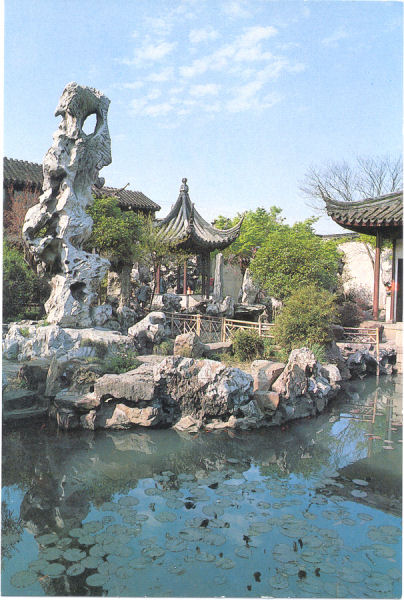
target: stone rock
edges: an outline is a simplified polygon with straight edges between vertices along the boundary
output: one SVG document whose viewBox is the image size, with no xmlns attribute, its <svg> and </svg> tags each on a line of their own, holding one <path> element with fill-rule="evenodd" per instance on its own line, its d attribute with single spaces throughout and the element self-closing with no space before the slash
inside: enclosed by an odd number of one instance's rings
<svg viewBox="0 0 404 600">
<path fill-rule="evenodd" d="M 35 390 L 40 393 L 45 393 L 46 383 L 50 363 L 49 359 L 38 359 L 24 364 L 19 368 L 18 377 L 26 382 L 28 389 Z"/>
<path fill-rule="evenodd" d="M 320 364 L 316 360 L 313 353 L 307 348 L 292 350 L 287 364 L 283 372 L 273 384 L 271 389 L 279 393 L 280 400 L 276 416 L 278 417 L 277 422 L 312 416 L 324 409 L 330 399 L 336 395 L 337 389 L 332 387 L 328 381 L 319 372 Z"/>
<path fill-rule="evenodd" d="M 254 283 L 250 270 L 247 268 L 245 272 L 242 287 L 242 293 L 241 304 L 248 304 L 252 305 L 256 302 L 257 296 L 260 290 L 259 286 Z"/>
<path fill-rule="evenodd" d="M 101 374 L 101 368 L 99 364 L 95 363 L 92 364 L 77 358 L 65 360 L 55 357 L 51 360 L 47 375 L 44 394 L 48 397 L 54 397 L 61 392 L 69 391 L 77 397 L 78 394 L 85 393 L 93 389 L 95 383 Z"/>
<path fill-rule="evenodd" d="M 101 168 L 111 163 L 111 144 L 107 121 L 109 99 L 100 92 L 92 88 L 81 86 L 73 82 L 66 85 L 54 115 L 62 117 L 59 128 L 53 137 L 53 144 L 45 156 L 43 166 L 44 176 L 43 191 L 37 203 L 27 211 L 23 228 L 23 239 L 39 271 L 56 272 L 51 281 L 51 294 L 45 305 L 48 322 L 66 327 L 90 327 L 96 325 L 93 310 L 97 303 L 99 286 L 110 265 L 107 259 L 84 251 L 83 246 L 91 235 L 92 221 L 85 208 L 93 203 L 92 186 L 97 179 Z M 97 124 L 93 134 L 87 135 L 83 132 L 82 127 L 87 116 L 97 114 Z"/>
<path fill-rule="evenodd" d="M 166 317 L 164 313 L 155 311 L 150 313 L 143 319 L 128 329 L 128 336 L 135 340 L 137 346 L 141 354 L 148 354 L 152 353 L 154 344 L 158 344 L 162 342 L 166 335 Z"/>
<path fill-rule="evenodd" d="M 346 380 L 350 379 L 351 375 L 346 363 L 344 356 L 343 356 L 339 347 L 335 341 L 331 341 L 325 345 L 325 362 L 331 364 L 331 363 L 336 364 L 340 372 L 342 379 Z"/>
<path fill-rule="evenodd" d="M 55 395 L 53 403 L 56 408 L 59 409 L 69 410 L 88 413 L 87 412 L 99 406 L 101 401 L 96 396 L 94 392 L 80 395 L 76 392 L 64 390 Z"/>
<path fill-rule="evenodd" d="M 4 391 L 6 388 L 8 383 L 8 379 L 6 373 L 5 374 L 3 370 L 2 375 L 2 390 Z"/>
<path fill-rule="evenodd" d="M 118 307 L 116 311 L 116 316 L 120 325 L 120 327 L 123 332 L 127 332 L 129 328 L 135 324 L 138 319 L 138 312 L 135 310 L 124 305 Z"/>
<path fill-rule="evenodd" d="M 108 325 L 111 321 L 113 312 L 112 310 L 112 306 L 106 304 L 100 305 L 93 308 L 93 322 L 96 327 L 104 327 L 109 328 Z"/>
<path fill-rule="evenodd" d="M 274 391 L 255 391 L 253 397 L 257 405 L 261 411 L 265 414 L 273 414 L 278 407 L 280 399 L 279 393 Z"/>
<path fill-rule="evenodd" d="M 3 344 L 3 351 L 6 358 L 16 358 L 20 362 L 36 359 L 48 359 L 54 356 L 65 359 L 94 357 L 102 353 L 103 357 L 114 353 L 120 349 L 126 350 L 133 347 L 133 339 L 118 332 L 99 328 L 87 328 L 77 329 L 63 328 L 57 325 L 39 326 L 31 323 L 26 325 L 20 322 L 11 324 Z"/>
<path fill-rule="evenodd" d="M 150 285 L 145 284 L 141 284 L 136 290 L 135 295 L 138 303 L 142 306 L 144 306 L 149 300 L 151 298 L 152 292 Z"/>
<path fill-rule="evenodd" d="M 121 281 L 118 273 L 110 270 L 108 273 L 107 290 L 107 299 L 108 303 L 113 304 L 111 305 L 117 306 L 119 303 L 121 295 Z"/>
<path fill-rule="evenodd" d="M 223 274 L 224 262 L 222 253 L 219 253 L 216 255 L 215 262 L 214 283 L 213 296 L 216 299 L 220 301 L 223 296 Z"/>
<path fill-rule="evenodd" d="M 212 358 L 212 355 L 220 355 L 224 353 L 231 353 L 233 345 L 234 344 L 231 341 L 227 342 L 205 343 L 204 346 L 204 351 L 203 355 L 207 358 Z"/>
<path fill-rule="evenodd" d="M 320 369 L 320 373 L 323 377 L 327 379 L 333 387 L 337 386 L 340 387 L 340 383 L 342 380 L 341 374 L 338 368 L 335 364 L 325 364 L 327 365 L 322 365 Z"/>
<path fill-rule="evenodd" d="M 133 404 L 144 403 L 149 403 L 153 401 L 155 393 L 154 378 L 154 365 L 145 363 L 139 366 L 138 368 L 122 374 L 105 374 L 95 382 L 94 390 L 97 398 L 101 401 L 109 398 L 124 399 Z"/>
<path fill-rule="evenodd" d="M 174 343 L 173 355 L 186 357 L 199 358 L 203 356 L 205 352 L 205 345 L 200 340 L 199 336 L 193 332 L 182 334 L 176 337 Z"/>
<path fill-rule="evenodd" d="M 183 417 L 173 425 L 173 428 L 179 431 L 183 431 L 194 432 L 198 431 L 201 427 L 201 421 L 194 418 L 188 415 Z"/>
<path fill-rule="evenodd" d="M 179 295 L 166 293 L 162 295 L 162 298 L 163 308 L 165 312 L 171 312 L 169 313 L 176 312 L 180 312 L 181 310 L 181 298 Z"/>
<path fill-rule="evenodd" d="M 286 366 L 284 363 L 265 360 L 256 360 L 251 363 L 251 373 L 254 379 L 254 391 L 260 391 L 265 392 L 270 390 L 272 385 L 275 381 L 282 373 Z"/>
<path fill-rule="evenodd" d="M 254 321 L 258 321 L 258 319 L 266 310 L 266 306 L 262 304 L 253 305 L 239 304 L 235 304 L 234 309 L 234 319 L 239 320 Z"/>
<path fill-rule="evenodd" d="M 123 403 L 113 404 L 115 403 L 108 403 L 101 406 L 100 410 L 96 412 L 94 423 L 94 428 L 118 429 L 126 429 L 134 426 L 149 427 L 158 425 L 161 419 L 160 411 L 157 407 L 150 406 L 142 408 L 130 407 Z"/>
<path fill-rule="evenodd" d="M 234 315 L 234 300 L 231 296 L 227 296 L 221 301 L 219 301 L 214 299 L 209 301 L 205 308 L 205 313 L 210 316 L 215 316 L 220 317 L 222 316 L 230 318 Z"/>
<path fill-rule="evenodd" d="M 209 302 L 206 307 L 206 315 L 211 316 L 219 316 L 220 306 L 218 302 L 214 301 L 209 301 Z"/>
</svg>

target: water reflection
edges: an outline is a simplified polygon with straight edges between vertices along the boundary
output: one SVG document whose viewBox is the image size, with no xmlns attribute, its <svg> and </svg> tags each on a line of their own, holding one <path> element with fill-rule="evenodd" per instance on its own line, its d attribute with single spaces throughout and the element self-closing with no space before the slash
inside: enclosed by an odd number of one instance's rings
<svg viewBox="0 0 404 600">
<path fill-rule="evenodd" d="M 14 430 L 3 433 L 3 497 L 9 515 L 25 529 L 23 535 L 8 535 L 8 556 L 3 554 L 3 595 L 20 595 L 217 596 L 303 596 L 342 597 L 347 591 L 350 597 L 393 597 L 397 595 L 400 563 L 399 518 L 401 511 L 401 391 L 395 378 L 384 378 L 378 387 L 375 380 L 350 382 L 340 400 L 319 417 L 256 432 L 179 433 L 172 430 L 108 432 L 61 432 L 51 429 Z M 340 564 L 340 572 L 336 574 L 335 564 Z"/>
</svg>

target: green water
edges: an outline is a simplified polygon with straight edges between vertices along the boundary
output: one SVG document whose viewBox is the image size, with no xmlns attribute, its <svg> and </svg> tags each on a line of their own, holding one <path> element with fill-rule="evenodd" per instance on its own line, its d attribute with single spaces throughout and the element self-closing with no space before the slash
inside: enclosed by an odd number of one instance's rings
<svg viewBox="0 0 404 600">
<path fill-rule="evenodd" d="M 116 432 L 59 432 L 47 423 L 3 432 L 2 513 L 2 596 L 34 596 L 53 595 L 215 597 L 353 597 L 388 598 L 401 596 L 401 384 L 392 377 L 352 382 L 346 394 L 332 404 L 325 414 L 284 427 L 251 432 L 229 432 L 186 434 L 168 430 L 143 430 Z"/>
</svg>

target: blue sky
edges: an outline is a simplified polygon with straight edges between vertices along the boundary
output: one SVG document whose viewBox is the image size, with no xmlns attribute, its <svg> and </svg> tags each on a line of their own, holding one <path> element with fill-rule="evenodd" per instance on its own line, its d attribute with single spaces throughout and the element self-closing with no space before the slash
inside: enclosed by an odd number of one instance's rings
<svg viewBox="0 0 404 600">
<path fill-rule="evenodd" d="M 222 214 L 230 217 L 243 210 L 278 205 L 290 224 L 313 214 L 298 188 L 310 165 L 323 165 L 329 161 L 352 160 L 357 156 L 399 155 L 402 141 L 402 2 L 246 0 L 5 0 L 4 137 L 4 155 L 41 163 L 59 123 L 53 112 L 65 85 L 71 81 L 101 89 L 110 99 L 109 119 L 113 163 L 101 171 L 110 186 L 121 187 L 129 182 L 131 189 L 140 190 L 163 207 L 158 216 L 164 217 L 177 197 L 182 177 L 188 177 L 191 197 L 200 213 L 209 221 Z M 320 234 L 341 230 L 327 217 L 316 226 Z"/>
</svg>

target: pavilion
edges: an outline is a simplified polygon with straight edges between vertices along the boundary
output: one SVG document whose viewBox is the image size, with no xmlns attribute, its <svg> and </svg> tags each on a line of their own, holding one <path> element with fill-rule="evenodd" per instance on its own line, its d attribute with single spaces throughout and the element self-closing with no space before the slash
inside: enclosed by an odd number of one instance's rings
<svg viewBox="0 0 404 600">
<path fill-rule="evenodd" d="M 226 230 L 217 229 L 204 220 L 196 210 L 189 197 L 187 179 L 183 177 L 178 198 L 167 217 L 157 220 L 156 223 L 161 239 L 169 243 L 173 250 L 182 250 L 200 256 L 202 268 L 202 295 L 208 298 L 210 285 L 210 253 L 215 250 L 227 248 L 239 235 L 243 217 L 234 228 Z M 187 292 L 187 270 L 186 261 L 184 261 L 183 290 L 184 296 Z M 156 292 L 160 294 L 160 274 L 159 271 L 156 275 Z"/>
<path fill-rule="evenodd" d="M 380 259 L 382 240 L 388 239 L 392 241 L 392 270 L 391 293 L 390 314 L 385 317 L 391 322 L 402 321 L 403 300 L 402 293 L 403 259 L 403 192 L 399 191 L 376 197 L 353 202 L 339 202 L 325 197 L 326 208 L 328 215 L 337 223 L 343 227 L 355 232 L 376 236 L 376 244 L 374 270 L 373 315 L 373 320 L 378 320 L 380 275 Z"/>
</svg>

